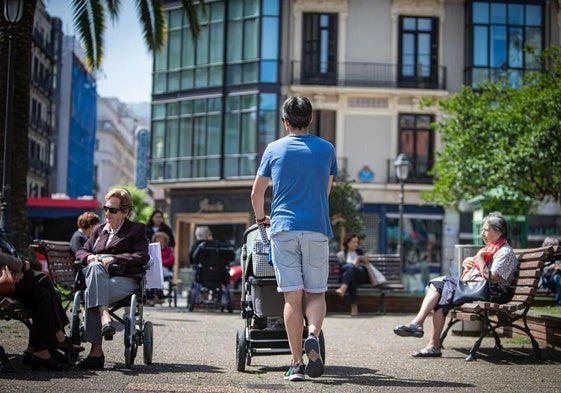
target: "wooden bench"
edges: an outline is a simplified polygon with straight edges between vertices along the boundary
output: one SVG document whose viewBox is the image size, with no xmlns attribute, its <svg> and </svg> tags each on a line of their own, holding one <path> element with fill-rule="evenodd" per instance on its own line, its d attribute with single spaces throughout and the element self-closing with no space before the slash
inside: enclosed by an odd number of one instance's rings
<svg viewBox="0 0 561 393">
<path fill-rule="evenodd" d="M 25 324 L 25 325 L 30 330 L 32 322 L 31 319 L 32 315 L 30 309 L 22 303 L 12 298 L 0 296 L 0 319 L 8 321 L 11 320 L 17 320 Z M 5 372 L 15 372 L 14 368 L 11 365 L 3 347 L 0 344 L 0 360 L 2 364 L 0 371 Z M 4 338 L 9 337 L 4 334 Z"/>
<path fill-rule="evenodd" d="M 530 249 L 522 249 L 514 250 L 519 260 L 519 264 L 513 285 L 514 294 L 512 300 L 505 304 L 501 304 L 489 302 L 479 302 L 467 303 L 450 310 L 450 320 L 441 336 L 441 346 L 450 328 L 459 321 L 482 321 L 482 327 L 478 338 L 470 350 L 466 360 L 473 361 L 484 337 L 491 333 L 495 340 L 496 348 L 502 349 L 498 332 L 498 328 L 518 329 L 529 337 L 536 357 L 541 360 L 541 351 L 537 342 L 528 326 L 527 315 L 536 294 L 538 282 L 543 270 L 544 262 L 551 259 L 555 255 L 559 255 L 559 246 Z"/>
<path fill-rule="evenodd" d="M 75 258 L 70 246 L 69 242 L 62 241 L 40 240 L 36 240 L 30 245 L 31 249 L 44 255 L 48 266 L 48 272 L 54 284 L 56 289 L 60 292 L 63 305 L 66 311 L 72 301 L 76 283 L 75 284 L 76 275 L 74 262 Z"/>
<path fill-rule="evenodd" d="M 367 254 L 369 260 L 387 279 L 387 283 L 374 287 L 370 284 L 362 284 L 358 286 L 357 293 L 369 296 L 376 295 L 380 295 L 379 307 L 379 311 L 382 315 L 386 313 L 386 307 L 385 298 L 387 293 L 393 291 L 400 291 L 404 289 L 402 281 L 402 269 L 399 254 Z M 331 255 L 329 261 L 329 267 L 328 286 L 329 290 L 335 290 L 341 285 L 342 273 L 341 267 L 336 255 Z"/>
</svg>

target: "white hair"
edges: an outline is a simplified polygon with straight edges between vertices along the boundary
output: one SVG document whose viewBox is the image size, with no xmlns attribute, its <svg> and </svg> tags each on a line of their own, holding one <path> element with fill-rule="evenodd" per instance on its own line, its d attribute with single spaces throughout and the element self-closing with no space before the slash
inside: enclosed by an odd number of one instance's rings
<svg viewBox="0 0 561 393">
<path fill-rule="evenodd" d="M 206 240 L 210 235 L 211 237 L 212 233 L 209 228 L 208 226 L 199 226 L 201 227 L 197 227 L 195 231 L 195 236 L 196 240 Z"/>
</svg>

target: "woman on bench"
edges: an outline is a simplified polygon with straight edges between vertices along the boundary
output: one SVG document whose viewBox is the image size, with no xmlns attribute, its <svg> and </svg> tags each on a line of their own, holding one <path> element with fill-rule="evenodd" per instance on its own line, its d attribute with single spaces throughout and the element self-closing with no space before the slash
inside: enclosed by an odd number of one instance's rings
<svg viewBox="0 0 561 393">
<path fill-rule="evenodd" d="M 507 303 L 512 297 L 510 286 L 519 261 L 507 241 L 508 235 L 507 221 L 498 213 L 491 213 L 483 219 L 482 236 L 485 247 L 478 251 L 476 256 L 467 258 L 462 263 L 463 269 L 462 278 L 466 280 L 466 276 L 471 275 L 480 279 L 489 279 L 491 284 L 491 301 L 497 303 Z M 453 306 L 453 296 L 459 278 L 448 276 L 441 280 L 434 280 L 429 283 L 428 291 L 416 316 L 409 324 L 397 326 L 394 330 L 395 334 L 402 337 L 424 337 L 423 324 L 427 316 L 433 311 L 432 323 L 433 327 L 431 336 L 426 347 L 413 353 L 413 357 L 438 357 L 442 355 L 440 345 L 440 338 L 446 315 Z"/>
<path fill-rule="evenodd" d="M 12 278 L 15 283 L 13 292 L 5 294 L 31 308 L 32 320 L 29 336 L 29 345 L 23 355 L 23 364 L 30 364 L 33 370 L 44 369 L 54 371 L 60 371 L 64 369 L 60 362 L 65 362 L 65 357 L 60 354 L 58 350 L 69 353 L 77 353 L 85 349 L 82 347 L 73 345 L 65 335 L 64 328 L 69 322 L 63 307 L 50 279 L 46 274 L 38 271 L 31 270 L 29 261 L 21 259 L 18 255 L 14 247 L 6 237 L 4 233 L 0 228 L 0 267 L 2 274 Z"/>
<path fill-rule="evenodd" d="M 355 317 L 358 313 L 357 300 L 357 285 L 370 283 L 369 274 L 367 270 L 368 258 L 359 247 L 359 238 L 357 234 L 352 233 L 346 237 L 343 250 L 337 253 L 337 257 L 342 269 L 342 284 L 335 292 L 342 298 L 348 293 L 351 304 L 351 308 L 350 315 Z"/>
</svg>

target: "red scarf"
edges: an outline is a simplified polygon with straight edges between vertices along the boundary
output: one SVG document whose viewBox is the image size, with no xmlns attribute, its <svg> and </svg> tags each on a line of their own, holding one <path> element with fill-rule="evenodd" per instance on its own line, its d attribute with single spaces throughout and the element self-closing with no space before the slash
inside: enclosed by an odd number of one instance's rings
<svg viewBox="0 0 561 393">
<path fill-rule="evenodd" d="M 490 265 L 494 255 L 501 247 L 507 243 L 507 239 L 499 239 L 493 243 L 487 245 L 476 254 L 481 254 L 485 264 L 487 267 Z M 478 259 L 477 255 L 470 258 L 473 260 L 474 264 L 472 268 L 477 270 L 482 271 L 484 266 L 480 266 L 479 257 Z M 462 273 L 462 278 L 464 275 Z"/>
</svg>

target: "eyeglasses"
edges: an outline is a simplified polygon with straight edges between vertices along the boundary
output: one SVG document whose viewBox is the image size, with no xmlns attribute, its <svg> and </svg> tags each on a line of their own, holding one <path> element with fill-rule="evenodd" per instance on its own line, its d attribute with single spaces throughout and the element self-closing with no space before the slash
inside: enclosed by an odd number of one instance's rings
<svg viewBox="0 0 561 393">
<path fill-rule="evenodd" d="M 123 210 L 120 208 L 111 207 L 107 206 L 103 206 L 104 211 L 106 212 L 110 212 L 111 214 L 115 214 Z"/>
</svg>

